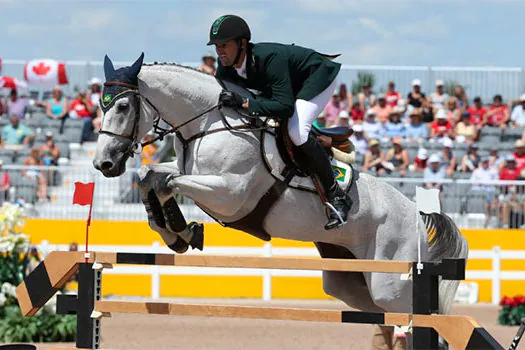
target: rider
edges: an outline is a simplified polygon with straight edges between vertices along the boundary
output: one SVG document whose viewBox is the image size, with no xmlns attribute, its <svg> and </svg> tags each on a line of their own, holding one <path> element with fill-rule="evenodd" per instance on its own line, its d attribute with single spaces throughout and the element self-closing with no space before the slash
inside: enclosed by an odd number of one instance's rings
<svg viewBox="0 0 525 350">
<path fill-rule="evenodd" d="M 310 172 L 318 178 L 324 190 L 328 208 L 326 230 L 338 227 L 345 222 L 352 203 L 350 198 L 339 186 L 336 180 L 327 154 L 315 138 L 309 136 L 311 126 L 326 105 L 337 85 L 337 76 L 340 70 L 340 64 L 334 62 L 314 50 L 292 45 L 286 45 L 275 43 L 250 43 L 251 33 L 246 21 L 236 15 L 224 15 L 215 20 L 210 30 L 208 45 L 214 45 L 219 59 L 216 77 L 234 82 L 245 87 L 261 91 L 264 98 L 248 99 L 232 91 L 223 91 L 220 96 L 220 102 L 226 106 L 246 109 L 251 116 L 269 116 L 281 119 L 288 119 L 288 133 L 291 140 L 304 155 Z"/>
</svg>

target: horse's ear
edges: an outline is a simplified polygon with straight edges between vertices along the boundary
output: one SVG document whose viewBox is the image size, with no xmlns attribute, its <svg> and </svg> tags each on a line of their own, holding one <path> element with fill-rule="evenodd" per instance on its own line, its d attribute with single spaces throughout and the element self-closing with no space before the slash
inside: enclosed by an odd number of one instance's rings
<svg viewBox="0 0 525 350">
<path fill-rule="evenodd" d="M 107 55 L 105 55 L 104 62 L 104 71 L 106 79 L 106 80 L 111 78 L 112 77 L 115 70 L 113 65 L 110 59 Z"/>
<path fill-rule="evenodd" d="M 142 52 L 140 56 L 133 64 L 130 68 L 130 75 L 134 76 L 132 77 L 137 77 L 141 69 L 143 62 L 144 57 L 144 53 Z"/>
</svg>

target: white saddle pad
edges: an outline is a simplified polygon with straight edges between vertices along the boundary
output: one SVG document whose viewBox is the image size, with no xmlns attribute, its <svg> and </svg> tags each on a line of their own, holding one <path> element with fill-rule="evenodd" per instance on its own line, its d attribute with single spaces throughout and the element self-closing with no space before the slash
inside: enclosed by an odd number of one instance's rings
<svg viewBox="0 0 525 350">
<path fill-rule="evenodd" d="M 262 145 L 263 159 L 264 159 L 273 176 L 281 180 L 285 178 L 281 175 L 286 165 L 280 155 L 275 136 L 269 133 L 263 133 L 262 140 L 261 139 Z M 351 166 L 335 159 L 331 158 L 332 169 L 337 180 L 342 189 L 346 191 L 348 186 L 351 182 L 353 174 Z M 294 176 L 288 185 L 294 188 L 316 192 L 316 189 L 310 177 L 306 177 Z M 270 129 L 270 131 L 274 131 L 274 129 Z"/>
</svg>

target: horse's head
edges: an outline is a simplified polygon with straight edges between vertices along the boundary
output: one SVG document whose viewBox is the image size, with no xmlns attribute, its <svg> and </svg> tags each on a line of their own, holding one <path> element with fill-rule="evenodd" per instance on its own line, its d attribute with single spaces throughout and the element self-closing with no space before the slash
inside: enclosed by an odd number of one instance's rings
<svg viewBox="0 0 525 350">
<path fill-rule="evenodd" d="M 100 101 L 101 108 L 104 114 L 93 163 L 94 167 L 107 177 L 120 176 L 126 170 L 126 162 L 132 153 L 134 147 L 153 125 L 153 118 L 146 116 L 142 116 L 140 105 L 141 98 L 139 92 L 138 76 L 142 66 L 144 53 L 130 66 L 115 70 L 113 64 L 107 55 L 105 56 L 104 67 L 106 81 Z"/>
</svg>

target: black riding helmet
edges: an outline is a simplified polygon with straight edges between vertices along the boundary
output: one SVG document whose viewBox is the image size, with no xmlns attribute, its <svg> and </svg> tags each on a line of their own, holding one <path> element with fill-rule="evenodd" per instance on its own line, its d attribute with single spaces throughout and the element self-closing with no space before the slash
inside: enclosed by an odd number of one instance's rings
<svg viewBox="0 0 525 350">
<path fill-rule="evenodd" d="M 223 15 L 215 20 L 210 29 L 208 46 L 231 40 L 236 40 L 238 47 L 238 53 L 233 64 L 235 65 L 239 59 L 243 48 L 241 43 L 241 39 L 251 40 L 251 32 L 249 27 L 245 20 L 238 16 L 234 15 Z"/>
<path fill-rule="evenodd" d="M 250 29 L 248 25 L 242 18 L 235 15 L 224 15 L 215 20 L 210 29 L 209 40 L 208 45 L 212 45 L 218 43 L 236 39 L 245 39 L 250 42 L 251 36 Z"/>
</svg>

